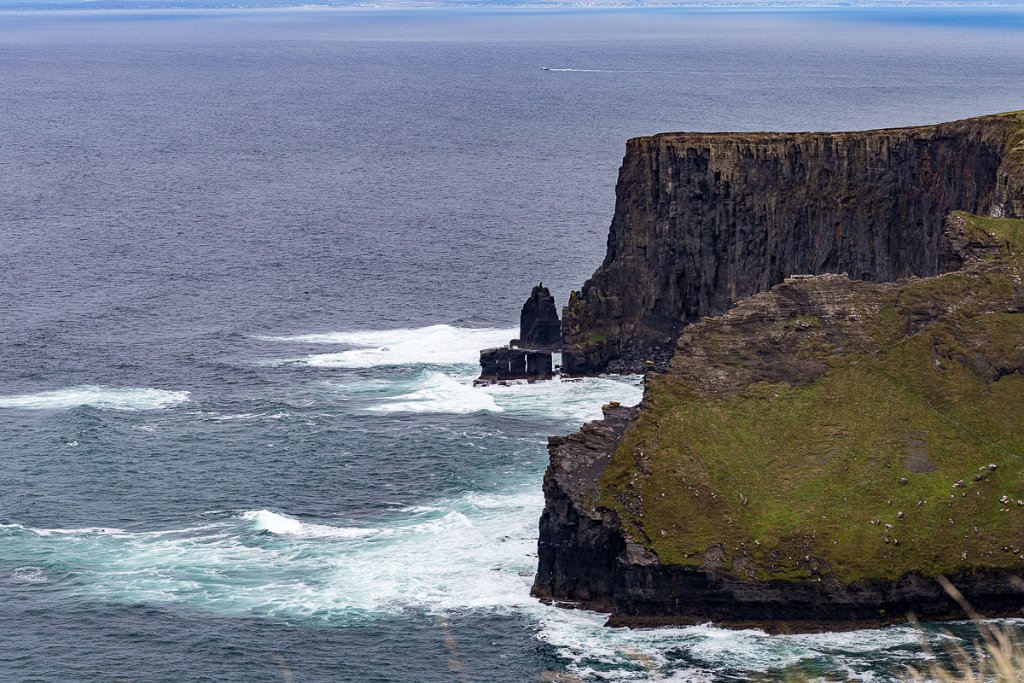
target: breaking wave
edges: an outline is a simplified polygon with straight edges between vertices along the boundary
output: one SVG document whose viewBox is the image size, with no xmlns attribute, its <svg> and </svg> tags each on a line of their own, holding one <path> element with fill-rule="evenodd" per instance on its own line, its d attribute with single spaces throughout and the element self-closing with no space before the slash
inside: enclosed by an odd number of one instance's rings
<svg viewBox="0 0 1024 683">
<path fill-rule="evenodd" d="M 324 389 L 346 399 L 358 401 L 365 411 L 379 413 L 451 414 L 456 415 L 480 412 L 500 413 L 506 417 L 563 421 L 570 425 L 601 418 L 601 405 L 613 400 L 631 406 L 642 399 L 642 389 L 637 376 L 612 376 L 566 381 L 559 378 L 542 382 L 473 387 L 476 371 L 452 369 L 445 371 L 428 371 L 386 380 L 377 379 L 322 383 Z"/>
<path fill-rule="evenodd" d="M 718 680 L 720 672 L 766 672 L 771 676 L 810 670 L 841 680 L 892 680 L 877 673 L 880 662 L 894 669 L 921 662 L 929 656 L 921 647 L 922 637 L 937 651 L 950 638 L 939 631 L 922 631 L 910 626 L 842 633 L 772 636 L 756 630 L 733 631 L 707 625 L 649 630 L 605 628 L 606 615 L 542 605 L 528 595 L 536 563 L 536 523 L 544 501 L 535 482 L 521 482 L 513 493 L 470 492 L 460 498 L 436 500 L 433 505 L 393 508 L 371 527 L 305 520 L 265 509 L 215 513 L 220 520 L 187 528 L 147 531 L 102 528 L 42 529 L 13 524 L 0 524 L 0 542 L 15 570 L 0 575 L 0 581 L 48 583 L 83 597 L 127 603 L 175 603 L 228 615 L 268 616 L 346 624 L 413 611 L 441 615 L 464 610 L 484 610 L 528 618 L 540 639 L 551 646 L 580 680 Z"/>
<path fill-rule="evenodd" d="M 507 496 L 491 494 L 482 508 L 466 497 L 390 514 L 371 528 L 309 521 L 265 509 L 239 512 L 213 523 L 179 529 L 151 531 L 93 528 L 69 529 L 30 528 L 19 524 L 0 524 L 0 537 L 7 561 L 36 569 L 42 582 L 52 573 L 61 576 L 64 589 L 85 597 L 122 602 L 179 603 L 229 614 L 277 615 L 342 622 L 411 610 L 434 612 L 473 608 L 508 610 L 527 602 L 532 570 L 536 520 L 542 505 L 540 490 Z"/>
<path fill-rule="evenodd" d="M 0 408 L 35 410 L 58 410 L 86 406 L 109 410 L 134 411 L 160 409 L 189 401 L 189 391 L 173 391 L 151 388 L 116 388 L 92 385 L 85 385 L 68 388 L 27 394 L 0 396 Z"/>
<path fill-rule="evenodd" d="M 315 354 L 275 361 L 276 364 L 293 363 L 317 367 L 354 368 L 421 365 L 474 365 L 478 363 L 480 349 L 505 344 L 518 333 L 518 329 L 474 328 L 463 328 L 440 324 L 421 328 L 345 332 L 269 337 L 257 337 L 264 341 L 347 346 L 351 348 L 335 352 Z"/>
<path fill-rule="evenodd" d="M 428 373 L 422 382 L 422 387 L 414 391 L 396 396 L 368 409 L 372 411 L 384 413 L 433 413 L 466 414 L 480 411 L 503 412 L 504 408 L 497 404 L 493 396 L 473 386 L 468 382 L 440 372 Z"/>
<path fill-rule="evenodd" d="M 240 515 L 241 519 L 253 522 L 252 528 L 257 531 L 264 531 L 275 535 L 290 536 L 302 538 L 332 538 L 347 539 L 362 538 L 380 533 L 380 529 L 352 527 L 340 527 L 323 524 L 304 523 L 294 518 L 267 510 L 246 511 Z"/>
</svg>

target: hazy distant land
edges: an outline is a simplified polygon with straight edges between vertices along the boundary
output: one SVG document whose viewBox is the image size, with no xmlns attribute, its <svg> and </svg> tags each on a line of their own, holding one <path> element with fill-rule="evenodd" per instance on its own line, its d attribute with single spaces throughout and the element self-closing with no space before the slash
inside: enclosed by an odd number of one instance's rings
<svg viewBox="0 0 1024 683">
<path fill-rule="evenodd" d="M 118 10 L 151 9 L 233 9 L 298 8 L 524 8 L 528 9 L 613 8 L 751 8 L 910 7 L 1024 7 L 1024 0 L 635 0 L 631 2 L 620 0 L 312 0 L 77 0 L 0 0 L 0 10 L 44 10 L 113 9 Z"/>
</svg>

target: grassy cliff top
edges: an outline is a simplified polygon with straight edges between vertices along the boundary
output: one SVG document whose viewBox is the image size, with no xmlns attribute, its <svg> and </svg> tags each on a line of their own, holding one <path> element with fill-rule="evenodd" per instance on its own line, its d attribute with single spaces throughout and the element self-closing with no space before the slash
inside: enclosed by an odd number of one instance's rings
<svg viewBox="0 0 1024 683">
<path fill-rule="evenodd" d="M 919 132 L 923 134 L 932 134 L 946 129 L 977 125 L 994 124 L 1001 126 L 1006 125 L 1007 119 L 1016 119 L 1018 126 L 1024 126 L 1024 109 L 984 115 L 951 121 L 946 121 L 938 123 L 848 131 L 676 131 L 636 137 L 631 139 L 638 141 L 679 137 L 689 138 L 762 140 L 776 138 L 796 138 L 812 136 L 846 136 L 855 137 L 867 134 L 897 134 Z"/>
<path fill-rule="evenodd" d="M 726 315 L 686 328 L 668 375 L 652 376 L 640 416 L 627 432 L 602 479 L 600 504 L 618 511 L 625 530 L 666 564 L 719 567 L 749 578 L 803 580 L 830 573 L 845 583 L 866 579 L 894 579 L 913 571 L 930 576 L 976 568 L 1024 567 L 1024 261 L 1024 220 L 986 219 L 960 213 L 967 235 L 990 246 L 984 259 L 952 274 L 887 284 L 858 282 L 835 276 L 790 279 L 772 291 L 746 299 Z"/>
</svg>

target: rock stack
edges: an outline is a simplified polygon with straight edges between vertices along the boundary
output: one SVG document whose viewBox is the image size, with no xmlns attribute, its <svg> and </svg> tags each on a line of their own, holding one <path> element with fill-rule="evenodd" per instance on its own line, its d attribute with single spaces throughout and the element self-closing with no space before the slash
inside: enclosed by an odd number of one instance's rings
<svg viewBox="0 0 1024 683">
<path fill-rule="evenodd" d="M 523 348 L 545 350 L 555 352 L 561 351 L 561 325 L 554 297 L 550 294 L 549 290 L 541 283 L 532 289 L 531 295 L 522 308 L 520 323 L 520 336 L 518 340 L 513 340 L 512 345 Z"/>
<path fill-rule="evenodd" d="M 553 378 L 553 367 L 552 352 L 561 351 L 561 326 L 554 298 L 546 287 L 541 283 L 532 289 L 531 295 L 522 308 L 520 324 L 520 338 L 511 340 L 508 346 L 485 349 L 480 353 L 481 375 L 475 384 L 489 384 L 514 380 L 526 380 L 530 382 Z"/>
</svg>

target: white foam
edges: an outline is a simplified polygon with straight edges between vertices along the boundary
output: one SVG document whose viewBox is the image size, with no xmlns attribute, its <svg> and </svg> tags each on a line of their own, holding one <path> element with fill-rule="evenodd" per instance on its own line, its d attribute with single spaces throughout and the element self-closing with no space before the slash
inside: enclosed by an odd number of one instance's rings
<svg viewBox="0 0 1024 683">
<path fill-rule="evenodd" d="M 372 412 L 391 413 L 433 413 L 466 414 L 482 411 L 503 412 L 503 408 L 499 406 L 491 395 L 472 386 L 469 380 L 464 380 L 439 372 L 427 373 L 422 382 L 422 387 L 415 391 L 388 398 L 386 402 L 369 408 Z"/>
<path fill-rule="evenodd" d="M 28 566 L 29 567 L 18 567 L 11 571 L 5 574 L 0 574 L 0 581 L 7 581 L 13 583 L 46 583 L 48 580 L 44 572 L 41 568 Z"/>
<path fill-rule="evenodd" d="M 615 400 L 625 405 L 635 405 L 643 396 L 638 376 L 609 376 L 568 381 L 557 378 L 530 384 L 524 382 L 508 386 L 494 385 L 474 387 L 473 382 L 477 375 L 477 369 L 466 368 L 421 372 L 396 379 L 321 383 L 322 387 L 345 399 L 370 402 L 363 410 L 379 413 L 410 413 L 467 414 L 479 412 L 502 413 L 510 417 L 538 418 L 564 421 L 569 429 L 583 422 L 601 418 L 601 405 Z"/>
<path fill-rule="evenodd" d="M 392 512 L 396 512 L 416 514 L 421 514 L 441 511 L 443 508 L 432 505 L 420 505 L 418 506 L 412 506 L 390 507 L 387 509 Z"/>
<path fill-rule="evenodd" d="M 91 534 L 104 535 L 114 535 L 126 533 L 123 529 L 118 528 L 98 527 L 68 528 L 56 528 L 50 529 L 28 528 L 17 525 L 12 525 L 13 527 L 23 529 L 40 536 L 79 536 Z"/>
<path fill-rule="evenodd" d="M 867 629 L 851 631 L 802 634 L 778 637 L 782 640 L 786 640 L 808 649 L 825 649 L 842 651 L 848 653 L 870 653 L 897 647 L 913 647 L 921 643 L 921 631 L 913 626 L 905 625 L 883 629 Z M 946 634 L 938 633 L 936 637 L 943 638 Z"/>
<path fill-rule="evenodd" d="M 537 509 L 543 506 L 543 492 L 538 486 L 536 490 L 530 490 L 515 494 L 505 494 L 468 492 L 462 499 L 468 505 L 481 510 L 510 510 Z"/>
<path fill-rule="evenodd" d="M 278 513 L 262 509 L 242 513 L 239 518 L 253 522 L 252 529 L 259 531 L 265 531 L 272 534 L 310 538 L 330 538 L 349 539 L 362 538 L 379 533 L 378 529 L 351 527 L 340 527 L 329 525 L 302 522 L 297 519 Z"/>
<path fill-rule="evenodd" d="M 219 422 L 256 419 L 266 417 L 268 413 L 244 413 L 232 414 L 210 413 L 204 413 L 203 421 L 204 420 Z"/>
<path fill-rule="evenodd" d="M 67 409 L 86 405 L 103 409 L 129 411 L 162 409 L 177 404 L 189 401 L 189 391 L 173 391 L 151 388 L 116 388 L 92 385 L 85 385 L 70 388 L 27 394 L 0 396 L 0 408 L 10 408 L 32 410 L 52 410 Z"/>
<path fill-rule="evenodd" d="M 425 328 L 325 333 L 280 337 L 258 337 L 265 341 L 296 343 L 341 345 L 355 347 L 338 352 L 315 354 L 282 360 L 276 363 L 297 363 L 316 367 L 365 368 L 386 366 L 434 365 L 438 366 L 475 365 L 479 362 L 479 351 L 484 348 L 505 344 L 518 333 L 518 329 L 474 328 L 463 328 L 446 325 L 434 325 Z"/>
<path fill-rule="evenodd" d="M 713 680 L 716 672 L 775 671 L 805 665 L 867 680 L 865 657 L 898 665 L 920 659 L 919 633 L 909 627 L 852 633 L 773 637 L 757 630 L 735 631 L 706 626 L 648 630 L 605 628 L 606 615 L 542 605 L 528 596 L 536 559 L 536 524 L 543 502 L 536 480 L 517 482 L 508 493 L 479 492 L 387 513 L 372 529 L 303 521 L 286 514 L 263 509 L 247 511 L 200 526 L 141 532 L 86 527 L 78 529 L 30 529 L 11 523 L 2 525 L 5 557 L 20 566 L 36 568 L 24 580 L 46 581 L 46 567 L 55 565 L 74 576 L 65 589 L 119 602 L 180 603 L 225 614 L 350 621 L 410 610 L 443 613 L 473 609 L 521 615 L 536 624 L 538 637 L 552 646 L 571 673 L 584 680 Z"/>
<path fill-rule="evenodd" d="M 487 494 L 486 505 L 462 497 L 403 512 L 391 512 L 371 528 L 307 522 L 283 513 L 264 509 L 251 510 L 201 526 L 141 532 L 92 528 L 66 529 L 31 529 L 15 524 L 3 524 L 5 556 L 35 566 L 57 565 L 78 576 L 71 589 L 116 601 L 180 602 L 225 613 L 312 616 L 333 620 L 409 610 L 446 611 L 471 608 L 514 610 L 533 603 L 528 594 L 534 560 L 536 525 L 543 499 L 531 483 L 529 497 L 522 490 L 503 502 L 500 495 Z"/>
<path fill-rule="evenodd" d="M 818 674 L 829 673 L 829 679 L 874 681 L 897 679 L 877 674 L 880 667 L 900 669 L 909 664 L 916 665 L 930 656 L 920 645 L 926 640 L 931 651 L 942 651 L 951 636 L 942 632 L 924 631 L 908 626 L 850 632 L 775 636 L 756 630 L 735 630 L 718 628 L 709 624 L 688 627 L 648 629 L 611 629 L 604 626 L 607 615 L 584 611 L 538 606 L 530 610 L 540 625 L 539 637 L 554 647 L 574 674 L 586 680 L 674 680 L 695 681 L 718 680 L 717 672 L 730 672 L 729 680 L 739 679 L 741 672 L 813 671 Z M 796 678 L 818 678 L 807 674 L 793 673 Z"/>
<path fill-rule="evenodd" d="M 521 416 L 563 420 L 571 424 L 576 424 L 602 418 L 601 406 L 612 401 L 617 401 L 624 405 L 635 405 L 642 399 L 643 391 L 639 376 L 603 376 L 594 378 L 586 378 L 576 381 L 564 381 L 559 378 L 553 380 L 507 386 L 493 385 L 476 389 L 491 396 L 497 405 L 509 413 Z"/>
</svg>

